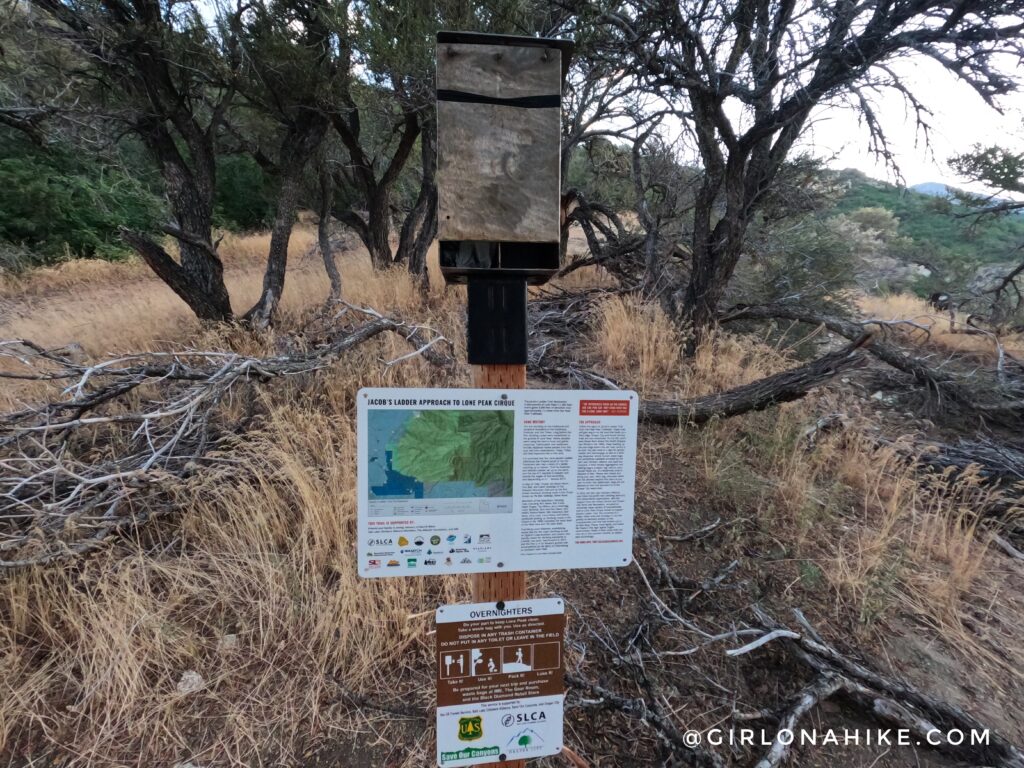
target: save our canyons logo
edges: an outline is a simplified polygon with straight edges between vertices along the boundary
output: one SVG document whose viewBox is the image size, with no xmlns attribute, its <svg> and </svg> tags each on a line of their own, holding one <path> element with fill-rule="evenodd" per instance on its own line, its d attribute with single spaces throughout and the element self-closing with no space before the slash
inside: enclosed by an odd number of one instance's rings
<svg viewBox="0 0 1024 768">
<path fill-rule="evenodd" d="M 482 716 L 474 716 L 472 717 L 460 717 L 458 723 L 458 739 L 462 741 L 471 741 L 479 739 L 483 737 Z"/>
</svg>

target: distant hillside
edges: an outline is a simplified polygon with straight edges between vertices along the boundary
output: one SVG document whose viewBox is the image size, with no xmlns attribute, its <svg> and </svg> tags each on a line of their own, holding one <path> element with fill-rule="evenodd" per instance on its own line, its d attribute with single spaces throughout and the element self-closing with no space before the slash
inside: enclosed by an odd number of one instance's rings
<svg viewBox="0 0 1024 768">
<path fill-rule="evenodd" d="M 910 190 L 926 195 L 936 197 L 955 197 L 955 190 L 944 184 L 933 182 L 927 182 L 911 186 Z"/>
<path fill-rule="evenodd" d="M 912 241 L 904 251 L 907 262 L 926 264 L 937 272 L 927 282 L 937 288 L 954 288 L 971 280 L 980 266 L 1008 261 L 1015 249 L 1024 244 L 1024 217 L 1015 216 L 986 221 L 974 227 L 971 220 L 956 218 L 960 206 L 938 193 L 940 189 L 948 193 L 947 186 L 933 183 L 921 185 L 926 191 L 900 188 L 888 183 L 870 178 L 858 171 L 847 170 L 838 173 L 837 177 L 845 191 L 836 206 L 836 213 L 849 213 L 864 207 L 878 207 L 890 210 L 900 220 L 899 235 Z"/>
</svg>

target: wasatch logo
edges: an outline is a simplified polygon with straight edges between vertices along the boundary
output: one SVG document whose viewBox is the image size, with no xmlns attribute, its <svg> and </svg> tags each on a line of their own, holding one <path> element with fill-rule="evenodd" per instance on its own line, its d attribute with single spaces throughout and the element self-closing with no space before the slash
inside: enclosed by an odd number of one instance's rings
<svg viewBox="0 0 1024 768">
<path fill-rule="evenodd" d="M 509 739 L 506 746 L 510 748 L 509 752 L 513 754 L 528 750 L 531 746 L 535 748 L 541 746 L 544 742 L 543 737 L 536 731 L 531 728 L 527 727 L 515 734 Z"/>
<path fill-rule="evenodd" d="M 482 716 L 469 717 L 459 718 L 458 727 L 458 739 L 462 741 L 471 741 L 479 739 L 483 737 Z"/>
</svg>

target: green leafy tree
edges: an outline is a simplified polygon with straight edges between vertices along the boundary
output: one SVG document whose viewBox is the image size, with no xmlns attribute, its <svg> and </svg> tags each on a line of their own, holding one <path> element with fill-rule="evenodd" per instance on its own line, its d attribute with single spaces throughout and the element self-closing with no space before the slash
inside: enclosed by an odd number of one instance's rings
<svg viewBox="0 0 1024 768">
<path fill-rule="evenodd" d="M 123 166 L 105 163 L 58 144 L 40 147 L 23 135 L 3 130 L 0 134 L 0 240 L 25 246 L 36 256 L 29 261 L 5 265 L 8 269 L 52 262 L 67 257 L 121 258 L 129 253 L 120 238 L 119 229 L 125 226 L 148 232 L 158 225 L 162 212 L 160 200 L 144 182 L 142 169 L 126 170 Z"/>
</svg>

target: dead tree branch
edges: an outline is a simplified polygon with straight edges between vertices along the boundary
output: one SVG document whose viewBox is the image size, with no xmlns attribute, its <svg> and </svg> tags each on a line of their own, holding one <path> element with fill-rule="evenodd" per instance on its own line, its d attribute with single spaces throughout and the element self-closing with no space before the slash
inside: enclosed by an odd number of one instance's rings
<svg viewBox="0 0 1024 768">
<path fill-rule="evenodd" d="M 724 392 L 684 401 L 644 401 L 641 405 L 641 418 L 650 422 L 672 425 L 682 423 L 702 425 L 716 418 L 726 418 L 754 411 L 759 411 L 778 404 L 802 398 L 811 390 L 829 380 L 842 371 L 855 365 L 861 358 L 859 350 L 870 343 L 872 336 L 863 333 L 853 344 L 799 367 Z"/>
<path fill-rule="evenodd" d="M 388 318 L 371 310 L 346 307 L 342 312 L 370 315 L 372 320 L 338 332 L 317 346 L 268 357 L 252 357 L 228 351 L 193 351 L 133 354 L 95 363 L 80 362 L 27 341 L 0 341 L 0 356 L 11 363 L 0 377 L 67 383 L 59 399 L 0 416 L 0 571 L 49 562 L 92 551 L 123 529 L 135 527 L 174 510 L 168 492 L 195 471 L 224 432 L 217 427 L 218 407 L 242 387 L 311 373 L 324 369 L 361 344 L 385 332 L 399 334 L 415 347 L 414 352 L 384 364 L 392 365 L 418 354 L 441 365 L 453 359 L 441 351 L 448 340 L 432 329 Z"/>
</svg>

